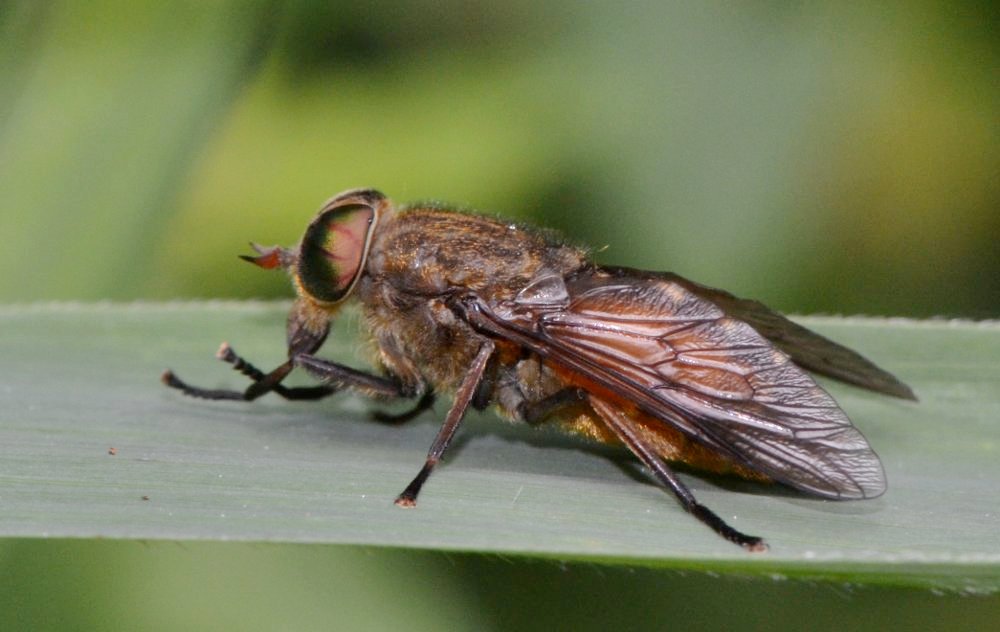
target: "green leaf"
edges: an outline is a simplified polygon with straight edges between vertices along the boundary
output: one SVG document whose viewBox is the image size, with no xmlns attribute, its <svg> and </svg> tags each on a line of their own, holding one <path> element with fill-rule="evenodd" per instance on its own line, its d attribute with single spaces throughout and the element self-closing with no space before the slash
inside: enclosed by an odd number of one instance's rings
<svg viewBox="0 0 1000 632">
<path fill-rule="evenodd" d="M 827 382 L 831 391 L 883 458 L 891 487 L 882 499 L 831 503 L 772 487 L 688 473 L 682 475 L 699 499 L 739 529 L 767 537 L 771 551 L 752 555 L 721 539 L 685 513 L 623 451 L 543 430 L 499 422 L 491 413 L 471 416 L 443 463 L 428 483 L 415 510 L 398 509 L 392 501 L 421 466 L 448 403 L 406 425 L 390 428 L 367 419 L 374 404 L 348 394 L 314 403 L 292 403 L 270 396 L 251 404 L 192 400 L 162 386 L 158 376 L 168 365 L 189 382 L 210 387 L 243 388 L 246 380 L 211 355 L 223 339 L 264 369 L 284 360 L 284 303 L 184 303 L 176 304 L 31 305 L 0 308 L 0 506 L 0 536 L 310 542 L 471 551 L 793 577 L 821 577 L 979 592 L 1000 591 L 1000 538 L 996 535 L 1000 502 L 1000 325 L 804 317 L 800 321 L 863 352 L 913 385 L 921 402 L 905 402 Z M 351 318 L 344 318 L 324 353 L 363 367 Z"/>
</svg>

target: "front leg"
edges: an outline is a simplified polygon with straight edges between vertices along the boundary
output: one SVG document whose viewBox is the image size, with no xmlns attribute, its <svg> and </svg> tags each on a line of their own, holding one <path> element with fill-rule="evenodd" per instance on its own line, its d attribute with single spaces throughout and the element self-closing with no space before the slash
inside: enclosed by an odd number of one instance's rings
<svg viewBox="0 0 1000 632">
<path fill-rule="evenodd" d="M 290 362 L 307 370 L 310 374 L 324 382 L 332 389 L 350 388 L 370 397 L 408 398 L 413 397 L 423 390 L 423 385 L 419 384 L 411 386 L 394 377 L 382 377 L 361 371 L 307 354 L 302 354 L 292 358 Z"/>
<path fill-rule="evenodd" d="M 295 367 L 295 358 L 300 355 L 313 353 L 320 348 L 328 335 L 330 326 L 329 316 L 306 301 L 299 299 L 293 305 L 286 322 L 286 340 L 289 359 L 268 373 L 263 372 L 242 358 L 225 343 L 220 348 L 216 355 L 254 382 L 244 391 L 217 389 L 205 389 L 189 385 L 168 369 L 161 376 L 161 381 L 170 388 L 175 388 L 192 397 L 215 400 L 252 401 L 272 391 L 287 399 L 318 399 L 334 393 L 338 389 L 327 386 L 319 387 L 291 388 L 280 385 Z"/>
<path fill-rule="evenodd" d="M 289 359 L 268 373 L 262 371 L 236 353 L 228 344 L 223 343 L 216 356 L 254 382 L 244 391 L 220 389 L 205 389 L 188 385 L 169 369 L 162 374 L 161 379 L 167 386 L 175 388 L 192 397 L 215 400 L 252 401 L 271 391 L 288 400 L 314 400 L 328 396 L 344 388 L 354 389 L 372 396 L 397 397 L 411 397 L 422 390 L 422 382 L 409 389 L 398 379 L 380 377 L 317 358 L 313 355 L 325 341 L 329 331 L 329 317 L 304 300 L 296 301 L 287 319 L 286 332 Z M 325 385 L 313 387 L 285 387 L 281 383 L 296 366 L 301 366 L 324 381 Z"/>
<path fill-rule="evenodd" d="M 294 367 L 291 361 L 287 361 L 265 375 L 247 362 L 246 367 L 256 375 L 240 370 L 254 380 L 248 388 L 242 391 L 223 389 L 206 389 L 189 385 L 178 377 L 172 370 L 168 369 L 161 374 L 161 381 L 169 387 L 177 389 L 189 396 L 203 399 L 218 400 L 252 401 L 272 390 L 287 399 L 318 399 L 335 391 L 323 386 L 321 391 L 309 390 L 284 387 L 280 383 L 291 371 Z"/>
<path fill-rule="evenodd" d="M 285 387 L 280 384 L 274 384 L 272 389 L 275 393 L 288 400 L 317 400 L 336 393 L 337 389 L 326 385 L 307 387 Z M 230 364 L 238 371 L 255 382 L 267 381 L 267 375 L 235 352 L 227 343 L 223 343 L 216 355 L 220 359 Z"/>
<path fill-rule="evenodd" d="M 180 390 L 188 396 L 213 400 L 252 401 L 271 391 L 287 400 L 316 400 L 333 394 L 345 388 L 359 391 L 370 396 L 395 397 L 412 397 L 417 393 L 413 390 L 405 388 L 398 380 L 377 376 L 307 355 L 299 356 L 286 361 L 270 372 L 265 373 L 241 357 L 229 345 L 224 345 L 217 356 L 254 381 L 245 391 L 221 389 L 205 389 L 189 385 L 170 370 L 164 372 L 160 379 L 168 386 Z M 312 374 L 329 383 L 320 386 L 308 387 L 285 387 L 280 382 L 297 366 L 303 366 Z M 422 404 L 427 408 L 433 402 L 432 396 L 429 401 Z"/>
</svg>

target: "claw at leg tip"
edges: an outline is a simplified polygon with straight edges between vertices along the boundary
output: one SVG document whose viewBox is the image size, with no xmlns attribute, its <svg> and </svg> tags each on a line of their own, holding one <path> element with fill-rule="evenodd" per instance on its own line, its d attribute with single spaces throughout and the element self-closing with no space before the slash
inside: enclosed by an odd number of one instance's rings
<svg viewBox="0 0 1000 632">
<path fill-rule="evenodd" d="M 400 495 L 394 502 L 395 506 L 406 508 L 412 508 L 416 507 L 416 500 L 412 498 L 407 497 Z"/>
<path fill-rule="evenodd" d="M 228 342 L 222 342 L 216 354 L 216 358 L 222 359 L 228 356 L 232 351 L 232 350 Z"/>
</svg>

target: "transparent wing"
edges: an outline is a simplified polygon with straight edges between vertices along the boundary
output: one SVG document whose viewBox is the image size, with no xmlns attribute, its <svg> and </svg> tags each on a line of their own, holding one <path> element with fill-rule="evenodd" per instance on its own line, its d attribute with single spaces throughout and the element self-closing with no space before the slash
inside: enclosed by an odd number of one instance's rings
<svg viewBox="0 0 1000 632">
<path fill-rule="evenodd" d="M 571 372 L 584 388 L 609 392 L 733 459 L 793 487 L 830 498 L 866 498 L 880 495 L 886 487 L 882 465 L 868 443 L 830 396 L 784 354 L 748 324 L 727 314 L 723 309 L 676 282 L 661 277 L 633 276 L 596 270 L 566 282 L 566 292 L 557 306 L 532 301 L 506 309 L 482 308 L 479 318 L 485 329 L 523 344 Z"/>
<path fill-rule="evenodd" d="M 905 399 L 917 400 L 913 390 L 899 379 L 856 352 L 795 323 L 779 313 L 772 310 L 758 301 L 739 298 L 725 291 L 701 285 L 671 273 L 655 273 L 655 278 L 678 284 L 694 294 L 715 304 L 729 316 L 747 323 L 773 344 L 790 356 L 793 362 L 806 369 L 865 389 Z M 650 274 L 625 268 L 609 268 L 606 272 L 627 277 Z"/>
</svg>

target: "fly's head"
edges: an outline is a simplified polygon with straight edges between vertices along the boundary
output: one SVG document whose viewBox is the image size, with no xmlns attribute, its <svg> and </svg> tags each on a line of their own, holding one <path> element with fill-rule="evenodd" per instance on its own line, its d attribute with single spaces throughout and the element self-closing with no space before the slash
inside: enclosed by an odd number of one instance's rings
<svg viewBox="0 0 1000 632">
<path fill-rule="evenodd" d="M 358 189 L 341 193 L 325 203 L 306 230 L 298 247 L 293 249 L 279 247 L 265 248 L 252 244 L 258 255 L 240 257 L 265 269 L 282 268 L 290 274 L 299 296 L 320 308 L 332 310 L 349 297 L 362 275 L 375 231 L 380 221 L 391 209 L 391 203 L 380 192 L 370 189 Z"/>
</svg>

